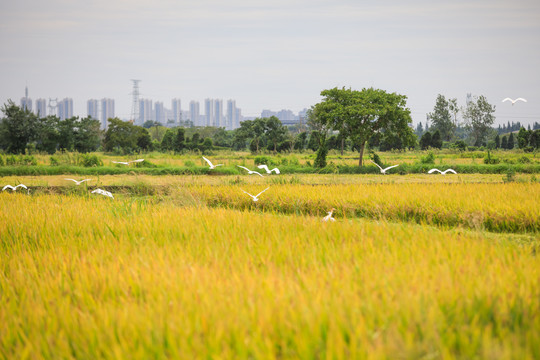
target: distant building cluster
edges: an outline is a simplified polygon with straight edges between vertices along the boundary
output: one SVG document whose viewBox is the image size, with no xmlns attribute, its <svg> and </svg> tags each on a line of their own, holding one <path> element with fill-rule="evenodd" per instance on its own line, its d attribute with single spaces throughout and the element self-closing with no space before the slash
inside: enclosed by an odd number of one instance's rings
<svg viewBox="0 0 540 360">
<path fill-rule="evenodd" d="M 135 124 L 141 126 L 148 121 L 154 121 L 168 127 L 179 126 L 209 126 L 222 127 L 229 131 L 238 128 L 240 123 L 243 119 L 240 108 L 236 108 L 236 100 L 228 100 L 226 104 L 225 110 L 222 99 L 206 99 L 204 103 L 204 114 L 201 114 L 200 103 L 197 101 L 190 101 L 189 106 L 189 110 L 182 110 L 181 100 L 177 98 L 171 100 L 171 108 L 166 108 L 162 102 L 154 102 L 149 99 L 139 99 L 138 118 L 134 120 Z"/>
<path fill-rule="evenodd" d="M 227 130 L 233 130 L 240 127 L 240 122 L 254 117 L 244 117 L 240 108 L 236 107 L 236 101 L 232 99 L 227 100 L 225 106 L 222 99 L 214 99 L 208 98 L 204 100 L 204 106 L 202 112 L 199 101 L 191 100 L 188 109 L 183 110 L 181 100 L 177 98 L 172 99 L 170 108 L 165 107 L 164 103 L 159 101 L 154 102 L 150 99 L 137 99 L 134 103 L 136 108 L 130 120 L 136 125 L 142 126 L 149 121 L 156 122 L 168 127 L 183 126 L 188 127 L 192 126 L 203 127 L 208 126 L 225 128 Z M 35 103 L 36 107 L 34 112 L 32 106 L 32 99 L 28 97 L 28 88 L 25 87 L 25 95 L 20 102 L 21 108 L 28 109 L 40 117 L 56 116 L 63 120 L 73 117 L 73 98 L 65 98 L 61 100 L 56 98 L 42 99 L 37 99 Z M 107 97 L 102 99 L 87 99 L 87 116 L 100 121 L 102 129 L 107 129 L 108 119 L 115 117 L 115 100 Z M 285 125 L 294 125 L 305 121 L 307 109 L 302 110 L 296 115 L 290 110 L 283 109 L 279 111 L 263 110 L 261 114 L 261 118 L 275 116 Z"/>
</svg>

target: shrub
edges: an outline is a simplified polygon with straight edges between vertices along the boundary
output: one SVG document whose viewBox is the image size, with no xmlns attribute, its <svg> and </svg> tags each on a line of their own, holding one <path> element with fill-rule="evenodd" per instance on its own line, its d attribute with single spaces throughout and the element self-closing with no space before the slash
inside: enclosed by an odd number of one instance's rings
<svg viewBox="0 0 540 360">
<path fill-rule="evenodd" d="M 5 165 L 3 157 L 4 156 L 0 156 L 0 166 L 4 166 Z"/>
<path fill-rule="evenodd" d="M 97 155 L 85 154 L 80 154 L 77 159 L 77 165 L 85 167 L 92 167 L 103 166 L 103 162 L 101 160 Z"/>
<path fill-rule="evenodd" d="M 266 156 L 256 156 L 254 160 L 254 164 L 257 165 L 265 164 L 269 166 L 275 166 L 280 165 L 271 158 Z"/>
<path fill-rule="evenodd" d="M 517 160 L 518 162 L 523 164 L 527 163 L 531 163 L 531 161 L 528 157 L 523 155 L 524 156 L 519 157 Z"/>
<path fill-rule="evenodd" d="M 421 156 L 420 162 L 423 164 L 434 164 L 435 162 L 435 157 L 433 153 L 431 152 L 429 152 L 426 156 L 422 157 Z"/>
<path fill-rule="evenodd" d="M 58 158 L 55 156 L 50 156 L 50 165 L 53 166 L 58 166 L 59 164 Z"/>
</svg>

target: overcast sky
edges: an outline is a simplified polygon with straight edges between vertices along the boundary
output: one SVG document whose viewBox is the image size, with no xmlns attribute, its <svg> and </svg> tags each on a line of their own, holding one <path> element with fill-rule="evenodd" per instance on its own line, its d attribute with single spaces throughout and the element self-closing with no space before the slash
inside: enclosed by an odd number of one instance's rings
<svg viewBox="0 0 540 360">
<path fill-rule="evenodd" d="M 73 97 L 75 115 L 86 116 L 86 100 L 108 97 L 115 99 L 116 117 L 128 118 L 131 111 L 132 79 L 140 79 L 141 97 L 163 102 L 170 109 L 171 98 L 181 98 L 183 110 L 187 110 L 191 99 L 203 102 L 205 98 L 235 99 L 245 116 L 259 116 L 262 109 L 290 109 L 297 112 L 320 101 L 320 91 L 338 86 L 360 90 L 366 86 L 406 95 L 415 122 L 425 121 L 426 113 L 432 111 L 438 93 L 465 105 L 466 93 L 486 96 L 489 102 L 496 105 L 497 122 L 518 121 L 525 123 L 540 122 L 540 0 L 371 1 L 351 0 L 169 0 L 84 0 L 19 0 L 0 2 L 0 103 L 5 104 L 9 98 L 19 104 L 27 85 L 31 99 Z M 529 103 L 500 103 L 504 97 L 524 97 Z"/>
</svg>

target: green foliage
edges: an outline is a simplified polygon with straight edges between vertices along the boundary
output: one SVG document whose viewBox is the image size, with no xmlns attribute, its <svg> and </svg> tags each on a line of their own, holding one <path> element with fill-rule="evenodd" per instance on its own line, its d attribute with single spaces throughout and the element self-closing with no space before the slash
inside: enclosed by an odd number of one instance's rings
<svg viewBox="0 0 540 360">
<path fill-rule="evenodd" d="M 488 132 L 495 119 L 494 113 L 495 111 L 495 106 L 489 104 L 486 98 L 482 96 L 474 96 L 474 100 L 467 103 L 463 116 L 467 122 L 467 126 L 470 130 L 475 146 L 478 146 L 484 142 Z"/>
<path fill-rule="evenodd" d="M 433 112 L 428 114 L 429 117 L 432 123 L 432 126 L 435 130 L 440 132 L 441 142 L 442 146 L 442 139 L 450 141 L 453 135 L 455 128 L 455 126 L 452 120 L 451 111 L 451 104 L 447 101 L 443 95 L 439 94 L 437 97 L 435 106 Z M 440 147 L 433 145 L 433 147 Z"/>
<path fill-rule="evenodd" d="M 422 135 L 422 136 L 420 140 L 420 148 L 423 150 L 427 150 L 430 146 L 431 148 L 432 140 L 432 136 L 430 132 L 428 131 Z"/>
<path fill-rule="evenodd" d="M 266 156 L 256 156 L 254 159 L 254 163 L 256 166 L 260 165 L 265 164 L 269 166 L 275 166 L 279 165 L 273 158 Z"/>
<path fill-rule="evenodd" d="M 442 139 L 439 130 L 436 130 L 433 134 L 431 140 L 431 147 L 439 149 L 443 148 L 442 147 Z"/>
<path fill-rule="evenodd" d="M 488 149 L 486 157 L 484 159 L 484 164 L 496 164 L 500 163 L 500 159 L 496 158 L 491 156 L 491 151 Z"/>
<path fill-rule="evenodd" d="M 132 124 L 128 122 L 125 122 L 117 118 L 112 118 L 107 121 L 109 121 L 109 125 L 105 134 L 104 145 L 106 151 L 114 151 L 114 150 L 125 153 L 133 153 L 142 150 L 139 145 L 139 141 L 141 137 L 147 138 L 147 131 L 141 127 Z M 146 143 L 146 141 L 141 141 L 141 143 Z"/>
<path fill-rule="evenodd" d="M 423 164 L 434 164 L 435 162 L 435 157 L 433 153 L 434 152 L 429 152 L 426 156 L 422 157 L 421 156 L 420 163 Z"/>
<path fill-rule="evenodd" d="M 0 146 L 10 153 L 15 153 L 17 154 L 24 153 L 28 143 L 35 140 L 37 136 L 39 128 L 39 121 L 36 115 L 27 109 L 22 109 L 10 100 L 1 109 L 5 116 L 0 123 Z"/>
<path fill-rule="evenodd" d="M 79 154 L 77 158 L 77 163 L 79 166 L 88 167 L 92 167 L 103 166 L 103 162 L 102 161 L 97 155 L 93 154 Z"/>
<path fill-rule="evenodd" d="M 369 88 L 365 88 L 361 91 L 334 88 L 322 91 L 323 101 L 312 107 L 308 114 L 309 124 L 325 137 L 329 130 L 338 130 L 343 137 L 349 137 L 359 152 L 359 165 L 362 166 L 362 161 L 365 144 L 374 134 L 383 131 L 388 131 L 394 134 L 410 134 L 407 130 L 411 122 L 410 111 L 406 106 L 406 96 L 393 93 L 388 93 L 383 90 Z M 319 154 L 324 154 L 324 148 Z"/>
</svg>

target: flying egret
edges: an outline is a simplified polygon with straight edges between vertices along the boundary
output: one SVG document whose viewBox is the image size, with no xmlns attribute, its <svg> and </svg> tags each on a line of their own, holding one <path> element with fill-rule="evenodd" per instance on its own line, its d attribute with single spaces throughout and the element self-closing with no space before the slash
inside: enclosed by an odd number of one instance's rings
<svg viewBox="0 0 540 360">
<path fill-rule="evenodd" d="M 507 97 L 503 100 L 502 101 L 502 102 L 509 101 L 512 103 L 512 107 L 517 101 L 519 101 L 527 102 L 527 100 L 523 98 L 519 98 L 515 99 L 516 100 Z"/>
<path fill-rule="evenodd" d="M 145 160 L 143 159 L 136 159 L 138 160 L 126 161 L 128 162 L 116 161 L 112 161 L 110 162 L 118 164 L 129 165 L 131 163 L 137 163 L 142 162 Z"/>
<path fill-rule="evenodd" d="M 380 171 L 384 176 L 386 173 L 386 171 L 392 168 L 399 166 L 400 165 L 395 165 L 388 167 L 384 169 L 380 166 L 376 162 L 372 161 L 380 170 Z"/>
<path fill-rule="evenodd" d="M 332 217 L 333 212 L 337 209 L 333 208 L 327 213 L 328 215 L 323 218 L 322 221 L 328 222 L 329 221 L 336 221 L 335 218 Z"/>
<path fill-rule="evenodd" d="M 272 174 L 270 173 L 275 172 L 276 174 L 280 174 L 280 170 L 276 167 L 276 168 L 270 170 L 267 165 L 263 164 L 259 165 L 258 166 L 259 169 L 264 169 L 268 174 Z"/>
<path fill-rule="evenodd" d="M 450 173 L 457 174 L 457 172 L 452 169 L 448 169 L 444 171 L 440 171 L 440 170 L 435 168 L 430 170 L 429 169 L 428 173 L 431 174 L 435 172 L 438 172 L 442 174 L 443 175 L 450 172 Z"/>
<path fill-rule="evenodd" d="M 95 193 L 100 194 L 106 196 L 107 196 L 114 199 L 114 198 L 111 192 L 106 191 L 98 188 L 98 189 L 95 190 L 90 193 Z"/>
<path fill-rule="evenodd" d="M 209 164 L 211 170 L 212 169 L 213 169 L 219 166 L 223 166 L 223 164 L 221 164 L 213 165 L 211 161 L 205 157 L 203 155 L 203 159 Z"/>
<path fill-rule="evenodd" d="M 248 174 L 256 174 L 262 177 L 264 177 L 263 175 L 256 171 L 249 170 L 248 168 L 238 165 L 237 166 L 244 169 L 248 171 Z"/>
<path fill-rule="evenodd" d="M 74 179 L 69 178 L 65 178 L 65 180 L 71 181 L 75 182 L 76 185 L 80 185 L 82 183 L 86 181 L 90 181 L 93 179 L 85 179 L 78 181 Z"/>
<path fill-rule="evenodd" d="M 257 198 L 264 192 L 269 189 L 269 187 L 267 188 L 256 195 L 254 196 L 251 194 L 243 190 L 242 191 L 247 194 L 251 197 L 252 197 L 253 201 L 256 202 L 260 199 Z"/>
<path fill-rule="evenodd" d="M 12 189 L 10 190 L 15 191 L 20 187 L 24 188 L 28 190 L 27 186 L 24 185 L 24 184 L 20 184 L 14 187 L 10 185 L 5 185 L 2 190 L 3 191 L 5 191 L 7 189 Z"/>
</svg>

